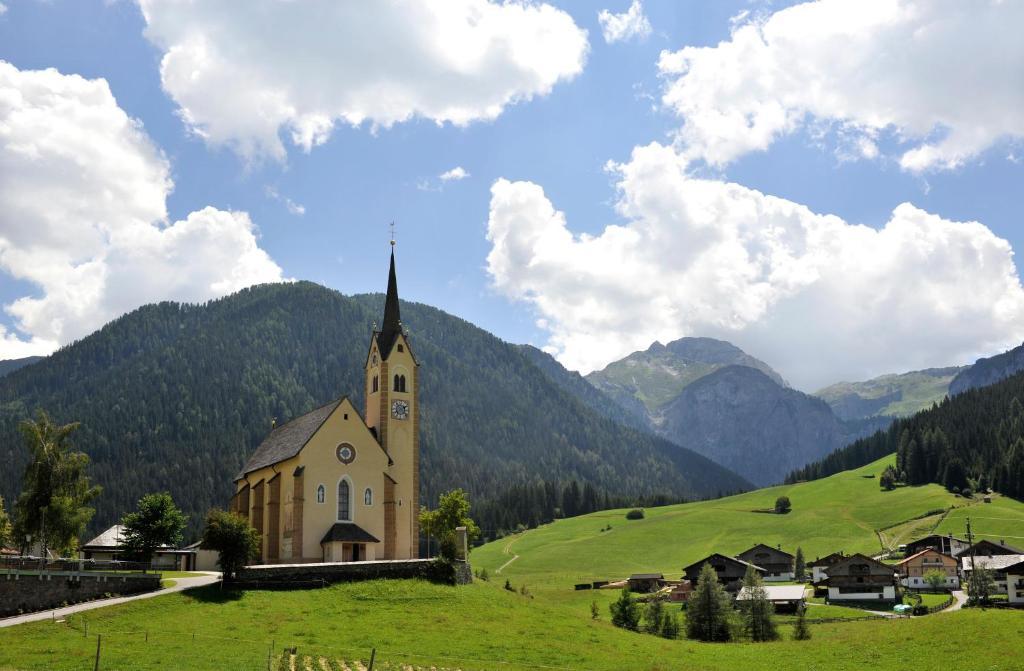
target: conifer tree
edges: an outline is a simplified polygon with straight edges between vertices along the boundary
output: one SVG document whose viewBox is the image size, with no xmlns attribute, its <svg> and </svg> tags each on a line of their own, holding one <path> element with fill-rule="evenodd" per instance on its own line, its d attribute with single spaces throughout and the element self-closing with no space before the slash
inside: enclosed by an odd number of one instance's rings
<svg viewBox="0 0 1024 671">
<path fill-rule="evenodd" d="M 652 634 L 659 634 L 663 627 L 664 606 L 660 599 L 654 598 L 648 604 L 644 616 L 644 632 Z"/>
<path fill-rule="evenodd" d="M 633 631 L 638 631 L 640 622 L 640 611 L 638 605 L 630 593 L 628 588 L 624 588 L 618 599 L 609 606 L 613 625 Z"/>
<path fill-rule="evenodd" d="M 4 547 L 11 543 L 12 537 L 12 533 L 10 521 L 7 513 L 4 507 L 4 501 L 2 496 L 0 496 L 0 547 Z"/>
<path fill-rule="evenodd" d="M 798 607 L 797 616 L 794 626 L 793 639 L 796 640 L 807 640 L 811 638 L 810 630 L 807 624 L 805 615 L 806 611 L 806 605 L 802 605 Z"/>
<path fill-rule="evenodd" d="M 743 581 L 743 585 L 746 598 L 742 602 L 744 617 L 744 629 L 753 641 L 757 642 L 774 640 L 778 637 L 772 617 L 774 610 L 773 606 L 769 600 L 760 575 L 752 566 L 748 565 Z"/>
<path fill-rule="evenodd" d="M 716 573 L 709 563 L 705 563 L 701 569 L 695 590 L 692 594 L 687 609 L 686 625 L 688 638 L 704 641 L 728 641 L 731 637 L 729 625 L 729 617 L 731 609 L 731 600 L 718 580 Z"/>
<path fill-rule="evenodd" d="M 794 564 L 794 576 L 797 581 L 803 581 L 806 577 L 806 563 L 802 548 L 798 546 L 796 552 Z"/>
<path fill-rule="evenodd" d="M 674 612 L 663 612 L 661 628 L 659 632 L 660 636 L 667 639 L 675 639 L 679 638 L 680 630 L 679 622 Z"/>
</svg>

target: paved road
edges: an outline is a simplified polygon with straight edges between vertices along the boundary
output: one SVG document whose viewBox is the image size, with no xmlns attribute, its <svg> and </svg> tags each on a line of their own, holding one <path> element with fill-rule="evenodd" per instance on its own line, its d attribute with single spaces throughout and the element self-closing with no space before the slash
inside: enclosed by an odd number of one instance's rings
<svg viewBox="0 0 1024 671">
<path fill-rule="evenodd" d="M 91 601 L 66 607 L 18 616 L 0 619 L 0 628 L 12 626 L 37 621 L 63 618 L 71 614 L 147 598 L 155 597 L 215 583 L 220 580 L 220 574 L 213 572 L 203 572 L 204 576 L 189 578 L 174 578 L 175 585 L 152 592 L 136 595 Z"/>
</svg>

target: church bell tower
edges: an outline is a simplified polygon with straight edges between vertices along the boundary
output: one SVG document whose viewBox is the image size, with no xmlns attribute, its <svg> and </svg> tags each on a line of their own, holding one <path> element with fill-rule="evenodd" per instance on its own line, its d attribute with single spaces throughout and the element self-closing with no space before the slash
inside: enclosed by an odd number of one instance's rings
<svg viewBox="0 0 1024 671">
<path fill-rule="evenodd" d="M 383 504 L 385 517 L 384 558 L 418 556 L 419 468 L 419 432 L 418 363 L 411 349 L 408 336 L 401 323 L 393 240 L 384 313 L 380 328 L 374 329 L 366 362 L 365 417 L 367 426 L 372 429 L 389 458 L 389 467 L 385 475 Z"/>
</svg>

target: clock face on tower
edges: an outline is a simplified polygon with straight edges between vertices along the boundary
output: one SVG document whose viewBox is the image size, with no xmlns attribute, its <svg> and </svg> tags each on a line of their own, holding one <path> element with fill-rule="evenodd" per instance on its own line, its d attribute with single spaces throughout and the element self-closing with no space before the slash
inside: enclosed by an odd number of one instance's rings
<svg viewBox="0 0 1024 671">
<path fill-rule="evenodd" d="M 391 410 L 393 418 L 403 420 L 409 418 L 409 406 L 407 401 L 400 400 L 393 401 Z"/>
</svg>

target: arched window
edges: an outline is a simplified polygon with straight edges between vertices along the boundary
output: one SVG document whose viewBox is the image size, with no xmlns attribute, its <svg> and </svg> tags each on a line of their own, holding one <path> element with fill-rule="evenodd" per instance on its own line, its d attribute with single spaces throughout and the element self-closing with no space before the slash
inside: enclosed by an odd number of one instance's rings
<svg viewBox="0 0 1024 671">
<path fill-rule="evenodd" d="M 377 375 L 374 375 L 372 379 L 372 392 L 374 393 L 378 392 L 379 388 L 379 379 Z"/>
<path fill-rule="evenodd" d="M 373 501 L 372 491 L 370 488 L 366 488 L 364 492 L 364 505 L 371 506 Z"/>
<path fill-rule="evenodd" d="M 338 521 L 351 521 L 350 489 L 349 481 L 344 479 L 339 482 L 338 489 Z"/>
<path fill-rule="evenodd" d="M 325 488 L 322 484 L 318 486 L 316 496 L 316 500 L 318 504 L 323 504 L 325 501 Z"/>
<path fill-rule="evenodd" d="M 397 392 L 406 392 L 406 379 L 404 375 L 395 374 L 394 381 L 393 390 Z"/>
</svg>

